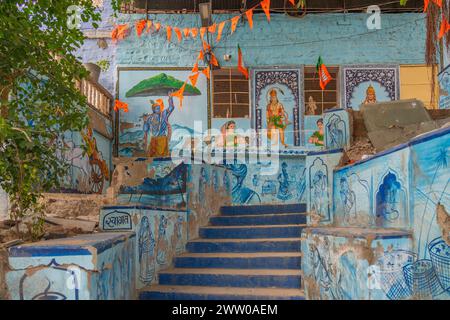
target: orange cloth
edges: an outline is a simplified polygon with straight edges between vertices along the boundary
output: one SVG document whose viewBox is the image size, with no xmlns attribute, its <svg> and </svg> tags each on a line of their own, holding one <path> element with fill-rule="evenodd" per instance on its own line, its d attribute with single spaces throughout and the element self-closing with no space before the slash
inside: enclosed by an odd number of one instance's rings
<svg viewBox="0 0 450 320">
<path fill-rule="evenodd" d="M 191 29 L 190 31 L 193 38 L 196 38 L 198 34 L 198 29 L 196 28 L 191 28 Z"/>
<path fill-rule="evenodd" d="M 159 31 L 161 27 L 161 24 L 158 22 L 154 24 L 156 31 Z"/>
<path fill-rule="evenodd" d="M 147 24 L 147 21 L 145 20 L 140 20 L 135 23 L 136 33 L 138 37 L 141 37 L 142 33 L 145 28 Z"/>
<path fill-rule="evenodd" d="M 445 17 L 442 17 L 441 25 L 440 30 L 438 37 L 440 40 L 449 30 L 450 32 L 450 25 L 448 21 L 447 21 Z"/>
<path fill-rule="evenodd" d="M 199 75 L 199 72 L 198 72 L 194 74 L 189 76 L 189 78 L 193 86 L 196 87 L 197 80 Z"/>
<path fill-rule="evenodd" d="M 207 29 L 206 27 L 202 27 L 201 29 L 200 27 L 200 34 L 202 41 L 203 41 L 205 33 L 206 33 L 206 29 Z"/>
<path fill-rule="evenodd" d="M 253 8 L 245 12 L 246 16 L 248 20 L 250 29 L 254 28 L 253 27 Z"/>
<path fill-rule="evenodd" d="M 219 65 L 218 61 L 215 56 L 211 51 L 211 61 L 210 61 L 212 65 L 216 66 L 217 68 Z"/>
<path fill-rule="evenodd" d="M 153 137 L 152 135 L 150 142 L 150 146 L 148 154 L 149 157 L 157 158 L 158 157 L 168 157 L 169 155 L 169 148 L 168 137 L 166 136 L 157 136 Z"/>
<path fill-rule="evenodd" d="M 182 103 L 184 96 L 183 97 L 185 88 L 186 84 L 186 81 L 179 90 L 171 94 L 172 97 L 175 97 L 179 99 L 180 101 L 180 108 L 182 108 Z"/>
<path fill-rule="evenodd" d="M 295 4 L 295 0 L 289 0 L 289 1 L 292 5 L 293 6 L 297 5 Z"/>
<path fill-rule="evenodd" d="M 121 100 L 115 100 L 114 111 L 117 112 L 121 109 L 126 113 L 129 111 L 128 108 L 128 104 L 120 101 Z"/>
<path fill-rule="evenodd" d="M 240 19 L 240 16 L 236 16 L 231 19 L 231 33 L 235 33 L 234 32 Z"/>
<path fill-rule="evenodd" d="M 190 29 L 188 28 L 184 28 L 183 31 L 184 37 L 187 38 L 189 37 Z"/>
<path fill-rule="evenodd" d="M 267 18 L 270 23 L 270 0 L 264 0 L 262 1 L 261 2 L 261 6 L 266 15 Z"/>
<path fill-rule="evenodd" d="M 182 34 L 180 29 L 176 27 L 173 28 L 173 29 L 176 34 L 177 38 L 178 38 L 178 42 L 181 42 L 182 38 Z"/>
<path fill-rule="evenodd" d="M 202 70 L 202 73 L 208 78 L 206 79 L 210 79 L 210 69 L 209 65 L 206 69 Z"/>
<path fill-rule="evenodd" d="M 116 25 L 111 34 L 112 42 L 115 43 L 119 40 L 124 39 L 127 34 L 128 28 L 128 24 L 123 24 L 119 25 Z"/>
<path fill-rule="evenodd" d="M 165 108 L 164 103 L 162 99 L 158 99 L 156 100 L 154 105 L 156 105 L 160 106 L 160 111 L 161 113 L 164 109 Z"/>
<path fill-rule="evenodd" d="M 152 25 L 152 21 L 150 20 L 148 20 L 147 23 L 146 29 L 146 33 L 149 33 L 151 29 Z"/>
<path fill-rule="evenodd" d="M 218 32 L 216 40 L 218 42 L 220 41 L 223 30 L 226 23 L 226 21 L 224 21 L 220 23 L 218 28 Z"/>
<path fill-rule="evenodd" d="M 197 60 L 203 60 L 204 59 L 204 55 L 203 50 L 200 50 Z"/>
<path fill-rule="evenodd" d="M 198 72 L 198 63 L 195 63 L 191 71 L 191 73 L 195 73 Z"/>
<path fill-rule="evenodd" d="M 211 33 L 215 33 L 216 31 L 217 24 L 214 23 L 214 24 L 208 27 L 208 32 Z"/>
<path fill-rule="evenodd" d="M 167 41 L 169 41 L 170 43 L 172 32 L 172 28 L 170 26 L 166 26 L 167 37 Z"/>
</svg>

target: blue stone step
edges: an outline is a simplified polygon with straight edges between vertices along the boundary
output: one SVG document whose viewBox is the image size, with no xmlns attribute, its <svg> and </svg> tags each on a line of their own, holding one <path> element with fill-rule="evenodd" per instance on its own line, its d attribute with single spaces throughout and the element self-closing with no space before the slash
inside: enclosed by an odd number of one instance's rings
<svg viewBox="0 0 450 320">
<path fill-rule="evenodd" d="M 187 244 L 187 251 L 193 253 L 206 253 L 229 252 L 239 252 L 243 253 L 254 252 L 301 252 L 301 237 L 296 237 L 294 238 L 283 238 L 261 239 L 212 239 L 214 240 L 206 239 L 200 239 L 189 241 Z"/>
<path fill-rule="evenodd" d="M 251 269 L 221 269 L 199 268 L 195 269 L 181 268 L 177 268 L 159 272 L 159 284 L 164 285 L 208 286 L 225 287 L 244 287 L 248 288 L 263 287 L 296 288 L 301 288 L 301 270 Z"/>
<path fill-rule="evenodd" d="M 234 226 L 210 226 L 199 228 L 199 234 L 201 238 L 212 239 L 237 239 L 260 238 L 273 238 L 300 237 L 302 229 L 307 225 L 289 224 L 291 225 L 262 225 Z"/>
<path fill-rule="evenodd" d="M 224 215 L 212 217 L 210 219 L 210 224 L 214 226 L 228 226 L 251 225 L 275 225 L 298 224 L 306 224 L 306 213 L 287 213 L 285 214 L 272 214 L 250 215 Z"/>
<path fill-rule="evenodd" d="M 301 252 L 259 252 L 257 253 L 248 253 L 244 254 L 240 253 L 187 253 L 174 258 L 174 266 L 177 268 L 229 268 L 252 269 L 301 269 Z"/>
<path fill-rule="evenodd" d="M 182 286 L 175 286 L 155 285 L 142 289 L 138 297 L 142 300 L 304 300 L 305 298 L 304 291 L 299 289 L 273 288 L 243 288 L 221 287 Z"/>
<path fill-rule="evenodd" d="M 284 205 L 250 205 L 228 206 L 224 206 L 220 208 L 220 213 L 224 215 L 239 215 L 262 214 L 269 214 L 292 213 L 302 213 L 306 212 L 306 204 L 288 204 Z"/>
</svg>

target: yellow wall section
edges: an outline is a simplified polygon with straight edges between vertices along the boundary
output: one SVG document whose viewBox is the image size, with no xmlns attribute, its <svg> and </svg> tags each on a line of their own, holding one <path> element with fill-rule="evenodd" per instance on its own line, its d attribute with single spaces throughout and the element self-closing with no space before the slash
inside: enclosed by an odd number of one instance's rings
<svg viewBox="0 0 450 320">
<path fill-rule="evenodd" d="M 422 101 L 428 109 L 437 109 L 439 88 L 438 85 L 437 76 L 435 81 L 434 100 L 433 104 L 431 104 L 431 98 L 432 68 L 424 65 L 402 65 L 400 68 L 400 99 L 408 99 L 415 98 Z"/>
</svg>

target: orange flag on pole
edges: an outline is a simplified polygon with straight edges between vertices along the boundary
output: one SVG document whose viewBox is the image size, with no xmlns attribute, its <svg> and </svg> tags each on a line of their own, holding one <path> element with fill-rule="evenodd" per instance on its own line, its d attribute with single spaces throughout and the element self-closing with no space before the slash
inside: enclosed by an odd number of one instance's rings
<svg viewBox="0 0 450 320">
<path fill-rule="evenodd" d="M 214 32 L 215 34 L 216 30 L 217 24 L 214 23 L 214 24 L 208 27 L 208 32 L 213 34 Z"/>
<path fill-rule="evenodd" d="M 211 64 L 217 67 L 219 66 L 218 60 L 217 59 L 213 53 L 211 51 L 211 61 L 210 59 Z"/>
<path fill-rule="evenodd" d="M 253 8 L 251 9 L 246 11 L 245 13 L 248 20 L 250 29 L 254 28 L 253 27 Z"/>
<path fill-rule="evenodd" d="M 261 6 L 264 11 L 269 22 L 270 22 L 270 0 L 264 0 L 262 1 L 261 2 Z"/>
<path fill-rule="evenodd" d="M 200 28 L 200 32 L 201 40 L 203 41 L 205 33 L 206 33 L 206 29 L 207 29 L 206 27 L 202 27 Z"/>
<path fill-rule="evenodd" d="M 202 73 L 207 77 L 205 78 L 210 79 L 210 68 L 208 65 L 208 67 L 202 70 Z"/>
<path fill-rule="evenodd" d="M 198 34 L 198 29 L 196 28 L 191 28 L 191 29 L 190 31 L 193 38 L 196 38 Z"/>
<path fill-rule="evenodd" d="M 194 74 L 189 76 L 189 78 L 193 86 L 196 87 L 197 80 L 199 75 L 199 72 L 198 72 Z"/>
<path fill-rule="evenodd" d="M 320 86 L 322 90 L 325 90 L 327 84 L 333 79 L 329 73 L 327 69 L 327 68 L 323 62 L 322 57 L 321 59 L 320 55 L 316 66 L 317 72 L 318 70 L 319 76 Z"/>
<path fill-rule="evenodd" d="M 443 16 L 442 18 L 440 30 L 438 37 L 440 40 L 449 30 L 450 32 L 450 25 L 446 18 Z"/>
<path fill-rule="evenodd" d="M 183 97 L 185 88 L 187 82 L 184 82 L 184 83 L 180 89 L 170 95 L 173 97 L 177 97 L 180 101 L 180 108 L 182 108 L 182 103 L 184 96 Z"/>
<path fill-rule="evenodd" d="M 178 42 L 181 42 L 182 38 L 182 34 L 180 29 L 177 27 L 172 28 L 174 29 L 174 33 L 175 32 L 178 39 Z"/>
<path fill-rule="evenodd" d="M 243 61 L 242 52 L 239 45 L 238 46 L 238 69 L 248 80 L 249 75 L 248 70 L 244 65 Z"/>
<path fill-rule="evenodd" d="M 148 23 L 144 20 L 140 20 L 135 23 L 136 33 L 138 37 L 141 37 L 143 31 L 147 24 Z"/>
<path fill-rule="evenodd" d="M 161 23 L 158 22 L 154 24 L 156 31 L 159 31 L 161 27 Z"/>
<path fill-rule="evenodd" d="M 123 24 L 119 25 L 116 25 L 111 34 L 112 42 L 115 43 L 119 40 L 124 39 L 127 33 L 128 29 L 128 24 Z"/>
<path fill-rule="evenodd" d="M 184 37 L 187 38 L 189 37 L 190 29 L 188 28 L 184 28 L 183 31 Z"/>
<path fill-rule="evenodd" d="M 238 23 L 240 19 L 240 16 L 236 16 L 231 19 L 231 34 L 233 34 L 236 29 Z"/>
<path fill-rule="evenodd" d="M 293 7 L 294 6 L 296 5 L 295 0 L 289 0 L 289 1 Z"/>
<path fill-rule="evenodd" d="M 147 23 L 146 29 L 146 33 L 149 33 L 151 29 L 152 25 L 152 21 L 150 20 L 148 20 Z"/>
<path fill-rule="evenodd" d="M 121 108 L 126 114 L 129 110 L 128 109 L 128 104 L 120 101 L 121 100 L 115 100 L 114 109 L 115 112 L 118 112 Z"/>
<path fill-rule="evenodd" d="M 198 71 L 198 63 L 196 62 L 193 67 L 191 71 L 191 73 L 197 73 Z"/>
<path fill-rule="evenodd" d="M 169 41 L 170 43 L 172 32 L 172 28 L 170 26 L 166 26 L 167 37 L 167 41 Z"/>
<path fill-rule="evenodd" d="M 224 21 L 220 23 L 218 27 L 218 32 L 216 41 L 218 42 L 220 41 L 223 30 L 226 23 L 226 21 Z"/>
</svg>

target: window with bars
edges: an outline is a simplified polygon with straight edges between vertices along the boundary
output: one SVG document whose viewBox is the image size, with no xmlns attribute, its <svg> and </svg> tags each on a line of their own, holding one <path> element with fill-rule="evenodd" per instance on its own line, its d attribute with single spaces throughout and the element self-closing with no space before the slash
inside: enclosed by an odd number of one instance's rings
<svg viewBox="0 0 450 320">
<path fill-rule="evenodd" d="M 305 115 L 321 115 L 325 110 L 334 108 L 339 105 L 339 67 L 327 66 L 327 68 L 333 80 L 328 83 L 325 90 L 321 90 L 317 71 L 315 66 L 306 66 L 304 69 L 304 83 Z"/>
<path fill-rule="evenodd" d="M 249 89 L 249 81 L 237 69 L 231 68 L 223 68 L 212 71 L 213 93 L 213 118 L 249 118 L 250 114 Z"/>
</svg>

